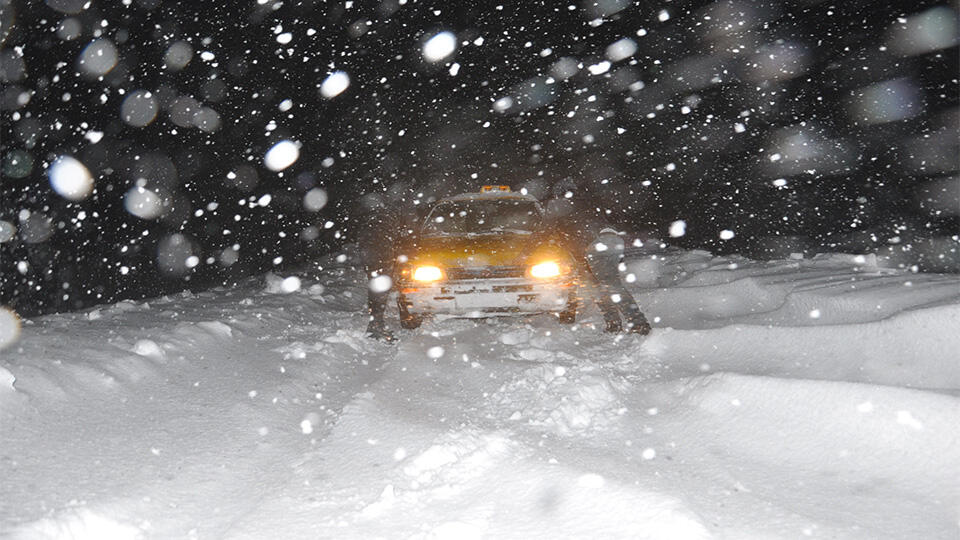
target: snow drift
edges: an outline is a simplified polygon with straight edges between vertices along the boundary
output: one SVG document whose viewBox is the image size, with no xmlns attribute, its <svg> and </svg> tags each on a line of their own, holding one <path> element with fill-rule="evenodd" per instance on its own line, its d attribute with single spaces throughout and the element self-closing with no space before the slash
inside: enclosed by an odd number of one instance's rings
<svg viewBox="0 0 960 540">
<path fill-rule="evenodd" d="M 960 458 L 960 363 L 960 283 L 955 276 L 913 274 L 878 268 L 868 259 L 846 256 L 765 262 L 698 252 L 637 250 L 626 261 L 633 291 L 656 329 L 649 337 L 603 335 L 600 314 L 590 305 L 574 327 L 562 326 L 548 316 L 509 319 L 432 321 L 390 346 L 363 338 L 365 289 L 361 274 L 343 265 L 250 281 L 244 287 L 131 302 L 23 321 L 20 338 L 0 352 L 0 532 L 11 538 L 718 538 L 955 538 L 958 533 Z"/>
</svg>

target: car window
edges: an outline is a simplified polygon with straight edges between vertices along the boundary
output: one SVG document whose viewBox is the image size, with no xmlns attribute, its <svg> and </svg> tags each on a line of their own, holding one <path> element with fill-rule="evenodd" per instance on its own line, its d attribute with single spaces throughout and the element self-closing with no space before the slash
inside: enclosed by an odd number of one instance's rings
<svg viewBox="0 0 960 540">
<path fill-rule="evenodd" d="M 532 233 L 540 227 L 542 220 L 541 210 L 533 201 L 501 200 L 474 200 L 472 201 L 456 201 L 440 203 L 433 210 L 423 225 L 423 235 L 435 235 L 488 234 L 508 232 Z"/>
</svg>

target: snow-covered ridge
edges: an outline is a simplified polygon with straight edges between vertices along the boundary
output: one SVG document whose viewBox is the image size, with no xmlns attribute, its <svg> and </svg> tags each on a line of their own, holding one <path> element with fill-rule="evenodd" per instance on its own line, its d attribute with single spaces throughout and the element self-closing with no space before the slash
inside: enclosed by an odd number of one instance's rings
<svg viewBox="0 0 960 540">
<path fill-rule="evenodd" d="M 588 538 L 907 538 L 954 538 L 959 497 L 953 479 L 960 476 L 960 366 L 954 356 L 960 345 L 960 283 L 955 276 L 913 274 L 878 268 L 851 255 L 766 262 L 683 251 L 633 252 L 627 262 L 632 290 L 656 328 L 649 337 L 603 335 L 598 311 L 590 305 L 576 326 L 566 328 L 547 316 L 483 321 L 433 321 L 392 347 L 363 338 L 365 289 L 361 274 L 345 266 L 249 281 L 244 287 L 133 302 L 25 321 L 20 340 L 0 353 L 0 531 L 14 538 Z"/>
</svg>

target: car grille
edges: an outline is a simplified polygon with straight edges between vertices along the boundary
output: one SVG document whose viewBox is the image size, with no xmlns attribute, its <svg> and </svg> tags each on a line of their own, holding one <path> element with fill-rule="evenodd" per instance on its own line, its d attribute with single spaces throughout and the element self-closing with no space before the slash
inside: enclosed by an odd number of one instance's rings
<svg viewBox="0 0 960 540">
<path fill-rule="evenodd" d="M 521 266 L 489 266 L 485 267 L 455 267 L 446 269 L 447 278 L 451 280 L 483 279 L 500 278 L 513 278 L 524 277 L 525 273 L 525 267 Z"/>
</svg>

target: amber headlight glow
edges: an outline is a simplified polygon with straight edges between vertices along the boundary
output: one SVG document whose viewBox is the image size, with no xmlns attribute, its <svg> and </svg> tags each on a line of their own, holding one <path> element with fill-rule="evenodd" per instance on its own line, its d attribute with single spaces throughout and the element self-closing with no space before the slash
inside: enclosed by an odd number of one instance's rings
<svg viewBox="0 0 960 540">
<path fill-rule="evenodd" d="M 419 266 L 415 268 L 412 276 L 415 281 L 424 282 L 430 282 L 437 281 L 443 278 L 443 273 L 439 267 L 427 265 L 425 266 Z"/>
<path fill-rule="evenodd" d="M 530 276 L 537 278 L 551 278 L 559 276 L 561 273 L 561 269 L 558 263 L 554 261 L 547 261 L 534 265 L 530 269 Z"/>
</svg>

